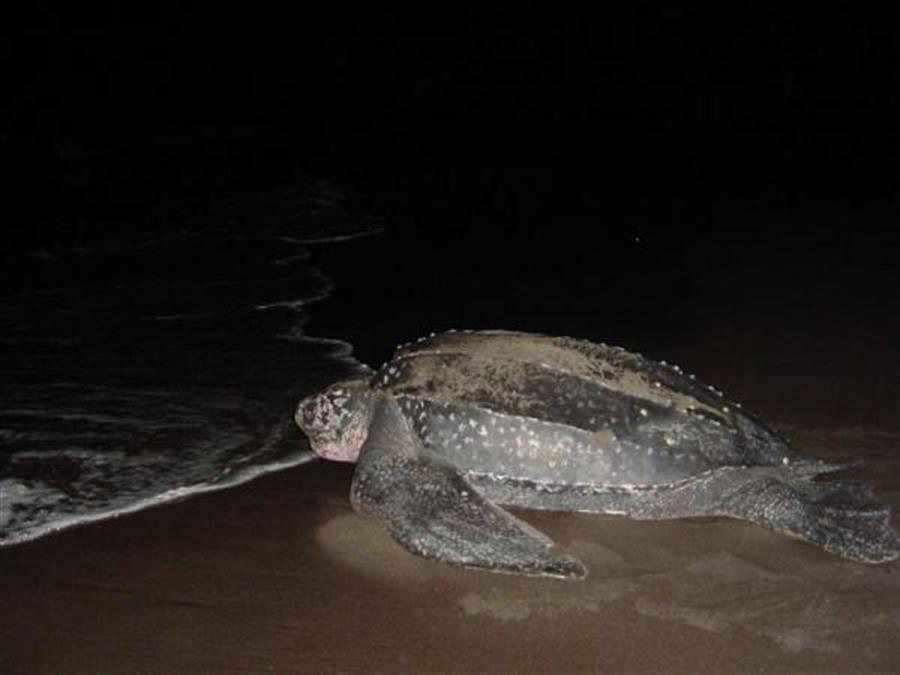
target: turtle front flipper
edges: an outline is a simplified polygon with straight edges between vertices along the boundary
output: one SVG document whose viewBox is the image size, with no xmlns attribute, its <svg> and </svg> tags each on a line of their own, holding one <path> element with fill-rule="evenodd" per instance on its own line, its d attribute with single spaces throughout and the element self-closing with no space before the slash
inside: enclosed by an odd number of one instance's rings
<svg viewBox="0 0 900 675">
<path fill-rule="evenodd" d="M 430 452 L 410 429 L 395 402 L 387 397 L 377 404 L 367 440 L 362 448 L 351 491 L 351 499 L 356 511 L 380 519 L 394 539 L 411 551 L 425 557 L 456 565 L 524 575 L 580 579 L 586 573 L 582 564 L 572 557 L 556 555 L 548 551 L 554 544 L 549 538 L 484 498 L 455 467 Z"/>
</svg>

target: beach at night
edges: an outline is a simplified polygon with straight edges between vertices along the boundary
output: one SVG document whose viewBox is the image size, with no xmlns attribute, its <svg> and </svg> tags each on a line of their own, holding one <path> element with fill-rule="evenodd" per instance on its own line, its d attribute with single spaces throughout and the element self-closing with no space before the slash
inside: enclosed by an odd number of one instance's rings
<svg viewBox="0 0 900 675">
<path fill-rule="evenodd" d="M 888 507 L 895 531 L 900 525 L 900 289 L 895 110 L 897 102 L 887 44 L 875 23 L 783 12 L 748 25 L 676 12 L 588 21 L 464 16 L 437 22 L 317 13 L 269 18 L 162 8 L 153 18 L 122 13 L 25 19 L 11 53 L 28 76 L 15 79 L 4 149 L 15 175 L 8 204 L 14 226 L 3 249 L 0 371 L 0 537 L 0 673 L 891 673 L 900 670 L 900 563 L 862 564 L 746 521 L 716 517 L 639 521 L 613 515 L 510 509 L 589 570 L 583 581 L 535 578 L 458 568 L 412 554 L 350 505 L 354 465 L 319 459 L 292 417 L 298 400 L 388 361 L 398 345 L 450 329 L 523 331 L 610 344 L 680 367 L 756 416 L 803 454 L 847 466 L 817 480 L 862 482 Z"/>
</svg>

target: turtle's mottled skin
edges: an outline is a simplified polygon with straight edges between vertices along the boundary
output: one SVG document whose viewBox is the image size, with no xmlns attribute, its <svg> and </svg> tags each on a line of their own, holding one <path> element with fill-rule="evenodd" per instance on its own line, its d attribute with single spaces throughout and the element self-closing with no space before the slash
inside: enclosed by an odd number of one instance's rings
<svg viewBox="0 0 900 675">
<path fill-rule="evenodd" d="M 576 559 L 553 553 L 550 539 L 496 505 L 626 515 L 640 520 L 720 515 L 745 519 L 818 544 L 838 555 L 865 562 L 882 562 L 900 557 L 897 534 L 889 526 L 888 511 L 867 488 L 856 484 L 812 482 L 815 476 L 841 467 L 801 456 L 782 438 L 718 393 L 671 366 L 610 346 L 572 339 L 497 331 L 461 331 L 435 335 L 401 347 L 379 371 L 337 384 L 299 403 L 296 419 L 318 454 L 327 459 L 358 462 L 350 495 L 355 509 L 380 519 L 395 539 L 414 552 L 450 563 L 511 573 L 563 577 L 582 577 L 586 571 Z"/>
</svg>

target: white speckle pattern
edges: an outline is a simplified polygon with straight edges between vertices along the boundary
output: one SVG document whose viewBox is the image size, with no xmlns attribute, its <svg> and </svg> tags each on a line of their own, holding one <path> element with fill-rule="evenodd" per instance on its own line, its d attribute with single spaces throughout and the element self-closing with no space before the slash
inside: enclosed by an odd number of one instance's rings
<svg viewBox="0 0 900 675">
<path fill-rule="evenodd" d="M 626 481 L 642 483 L 649 478 L 656 479 L 656 470 L 649 458 L 655 459 L 655 451 L 648 453 L 646 447 L 639 448 L 620 442 L 616 433 L 604 429 L 596 434 L 563 425 L 533 419 L 512 417 L 480 408 L 470 408 L 401 396 L 399 400 L 414 430 L 428 447 L 445 457 L 461 469 L 528 479 L 548 479 L 554 481 L 592 481 L 600 483 Z M 421 402 L 427 415 L 408 413 L 418 409 Z M 449 421 L 452 414 L 456 421 Z"/>
<path fill-rule="evenodd" d="M 646 485 L 694 475 L 724 461 L 741 461 L 739 418 L 705 386 L 688 383 L 695 378 L 682 374 L 679 366 L 658 364 L 616 347 L 587 343 L 567 338 L 551 338 L 501 332 L 468 332 L 433 335 L 406 346 L 381 370 L 377 382 L 396 397 L 409 397 L 409 408 L 403 411 L 412 427 L 429 448 L 462 469 L 529 480 L 585 481 L 601 485 Z M 781 451 L 768 461 L 781 462 Z"/>
</svg>

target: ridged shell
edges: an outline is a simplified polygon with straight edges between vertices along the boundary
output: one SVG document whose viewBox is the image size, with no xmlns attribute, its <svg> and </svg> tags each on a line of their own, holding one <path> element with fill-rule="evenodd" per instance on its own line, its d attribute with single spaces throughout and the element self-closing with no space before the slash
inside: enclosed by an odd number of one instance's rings
<svg viewBox="0 0 900 675">
<path fill-rule="evenodd" d="M 373 386 L 384 391 L 446 402 L 466 403 L 505 414 L 518 415 L 566 424 L 592 431 L 599 429 L 597 420 L 618 414 L 641 417 L 641 410 L 664 409 L 672 413 L 701 415 L 726 426 L 733 426 L 733 406 L 717 392 L 684 375 L 676 367 L 658 363 L 616 347 L 568 338 L 496 331 L 462 331 L 439 334 L 399 347 L 392 358 L 373 377 Z"/>
</svg>

